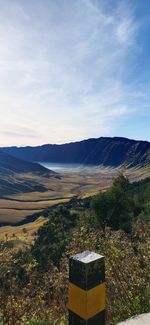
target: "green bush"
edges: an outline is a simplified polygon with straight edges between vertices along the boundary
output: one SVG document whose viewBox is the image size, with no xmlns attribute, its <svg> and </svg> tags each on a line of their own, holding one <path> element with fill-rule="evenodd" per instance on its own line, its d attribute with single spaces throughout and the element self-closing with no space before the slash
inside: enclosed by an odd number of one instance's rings
<svg viewBox="0 0 150 325">
<path fill-rule="evenodd" d="M 44 270 L 48 269 L 53 262 L 58 268 L 59 266 L 61 257 L 66 247 L 71 239 L 71 230 L 75 223 L 76 215 L 70 213 L 70 211 L 62 206 L 60 206 L 52 212 L 49 216 L 49 221 L 42 226 L 39 230 L 37 234 L 37 239 L 32 249 L 32 253 L 37 261 L 39 266 Z"/>
<path fill-rule="evenodd" d="M 93 198 L 91 202 L 91 206 L 94 211 L 98 221 L 101 227 L 104 228 L 108 226 L 115 230 L 122 229 L 127 232 L 131 231 L 132 220 L 135 206 L 134 207 L 134 202 L 132 198 L 130 196 L 128 191 L 129 189 L 129 183 L 127 179 L 123 176 L 119 175 L 117 179 L 114 181 L 113 185 L 110 189 L 105 192 L 100 193 Z"/>
</svg>

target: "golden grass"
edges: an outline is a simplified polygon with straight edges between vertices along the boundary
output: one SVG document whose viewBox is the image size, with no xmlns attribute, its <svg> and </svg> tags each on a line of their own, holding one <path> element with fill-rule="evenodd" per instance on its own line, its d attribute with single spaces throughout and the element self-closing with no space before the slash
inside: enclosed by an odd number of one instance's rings
<svg viewBox="0 0 150 325">
<path fill-rule="evenodd" d="M 14 210 L 14 209 L 25 210 L 41 210 L 46 208 L 55 204 L 58 204 L 60 202 L 66 202 L 70 199 L 69 198 L 67 199 L 57 199 L 45 200 L 34 202 L 26 201 L 24 202 L 6 199 L 0 199 L 0 210 L 9 209 L 7 208 Z"/>
<path fill-rule="evenodd" d="M 30 244 L 33 242 L 36 235 L 37 230 L 47 221 L 47 218 L 41 217 L 40 217 L 33 222 L 28 223 L 24 225 L 18 226 L 8 226 L 0 227 L 0 240 L 2 240 L 6 241 L 6 239 L 16 241 L 16 239 L 20 240 L 22 243 L 23 244 Z"/>
<path fill-rule="evenodd" d="M 33 213 L 37 213 L 41 211 L 42 210 L 23 210 L 19 209 L 21 210 L 7 209 L 0 209 L 0 222 L 3 223 L 17 223 L 21 221 L 26 218 L 26 217 L 35 214 Z"/>
<path fill-rule="evenodd" d="M 56 200 L 52 200 L 46 201 L 40 202 L 25 202 L 11 201 L 11 205 L 10 205 L 12 208 L 7 209 L 8 206 L 9 206 L 9 199 L 8 201 L 8 205 L 7 204 L 7 200 L 4 201 L 6 201 L 5 203 L 6 207 L 4 210 L 3 206 L 4 204 L 3 200 L 0 200 L 0 222 L 3 223 L 17 223 L 21 221 L 27 217 L 33 215 L 33 214 L 43 212 L 41 211 L 47 208 L 58 204 L 65 203 L 69 201 L 69 199 L 58 199 Z M 14 206 L 17 206 L 17 209 L 13 208 L 13 206 L 14 203 Z M 27 203 L 27 209 L 25 209 L 25 204 Z M 34 205 L 34 209 L 33 207 Z"/>
</svg>

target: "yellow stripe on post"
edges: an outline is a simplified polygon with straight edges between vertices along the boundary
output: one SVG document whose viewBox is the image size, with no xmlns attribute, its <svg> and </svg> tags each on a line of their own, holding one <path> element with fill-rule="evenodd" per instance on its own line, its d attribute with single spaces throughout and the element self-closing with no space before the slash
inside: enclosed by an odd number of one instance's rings
<svg viewBox="0 0 150 325">
<path fill-rule="evenodd" d="M 86 291 L 80 288 L 75 285 L 70 283 L 69 286 L 69 296 L 68 305 L 68 309 L 75 313 L 81 317 L 86 319 L 87 304 L 86 303 L 87 299 L 86 295 Z"/>
<path fill-rule="evenodd" d="M 86 319 L 88 319 L 103 311 L 105 308 L 105 285 L 104 283 L 88 291 L 87 292 L 87 315 Z"/>
<path fill-rule="evenodd" d="M 87 291 L 84 290 L 80 288 L 75 285 L 70 283 L 69 286 L 69 294 L 68 309 L 75 313 L 84 319 L 88 319 L 94 316 L 99 313 L 105 309 L 105 285 L 104 283 L 99 285 L 94 288 Z"/>
<path fill-rule="evenodd" d="M 82 324 L 93 325 L 105 325 L 105 278 L 104 261 L 104 257 L 98 254 L 86 251 L 70 258 L 69 273 L 69 282 L 70 280 L 69 289 L 69 297 L 68 301 L 69 317 L 69 325 L 78 325 Z"/>
</svg>

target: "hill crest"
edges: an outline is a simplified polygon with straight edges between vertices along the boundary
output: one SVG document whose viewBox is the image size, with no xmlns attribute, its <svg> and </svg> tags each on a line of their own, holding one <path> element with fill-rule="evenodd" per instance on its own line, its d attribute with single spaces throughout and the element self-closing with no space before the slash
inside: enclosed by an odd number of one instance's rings
<svg viewBox="0 0 150 325">
<path fill-rule="evenodd" d="M 14 156 L 25 160 L 32 161 L 62 163 L 75 163 L 93 165 L 100 165 L 114 167 L 122 166 L 123 165 L 129 167 L 142 167 L 150 164 L 150 143 L 147 141 L 131 140 L 126 138 L 120 137 L 102 137 L 98 138 L 92 138 L 76 142 L 72 142 L 64 144 L 47 144 L 39 146 L 33 147 L 29 146 L 25 147 L 6 147 L 1 149 Z"/>
</svg>

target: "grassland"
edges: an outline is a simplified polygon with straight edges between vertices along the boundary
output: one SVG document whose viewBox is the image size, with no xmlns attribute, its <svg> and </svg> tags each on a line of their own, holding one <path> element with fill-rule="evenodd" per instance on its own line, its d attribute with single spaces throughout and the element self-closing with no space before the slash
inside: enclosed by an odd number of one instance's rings
<svg viewBox="0 0 150 325">
<path fill-rule="evenodd" d="M 14 246 L 15 250 L 17 247 L 17 249 L 21 247 L 25 247 L 33 243 L 36 233 L 40 226 L 42 226 L 47 220 L 47 219 L 43 217 L 39 217 L 39 218 L 34 221 L 35 222 L 30 222 L 25 225 L 17 226 L 6 226 L 0 227 L 0 241 L 11 241 Z"/>
</svg>

